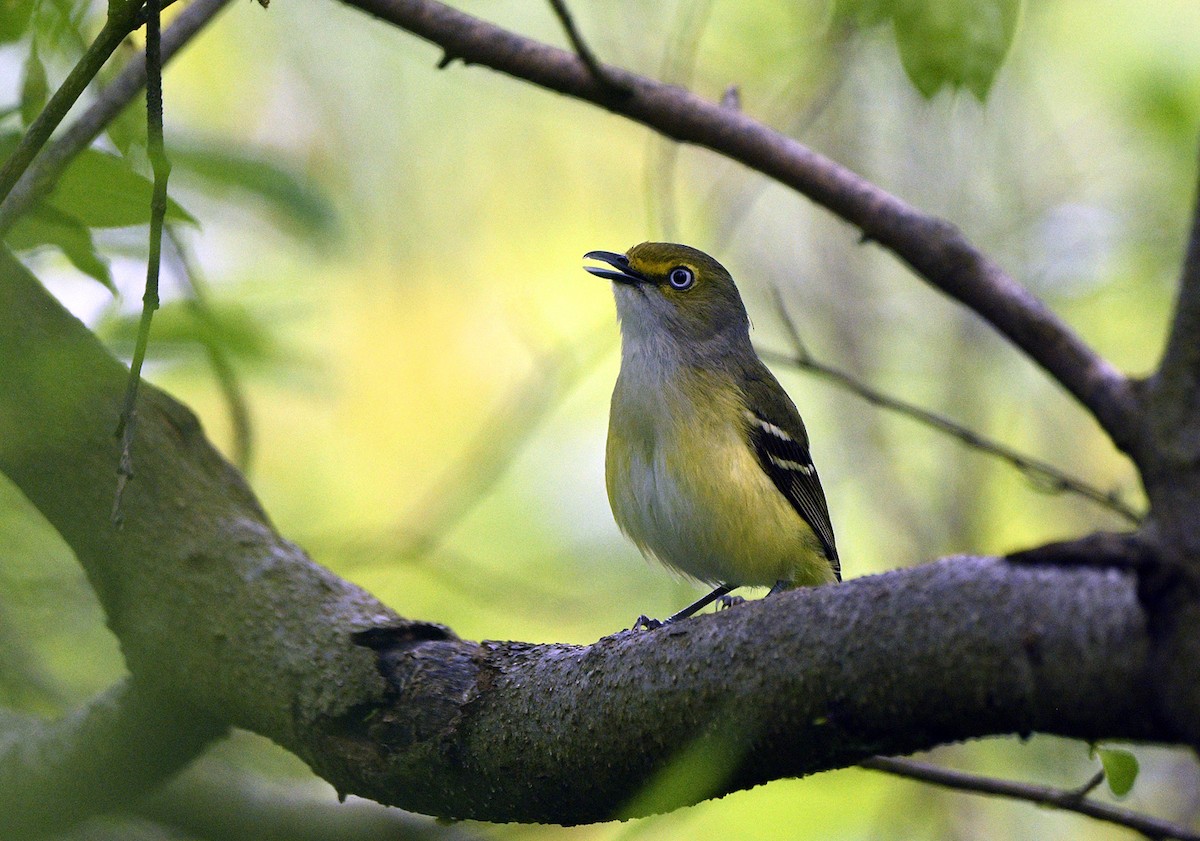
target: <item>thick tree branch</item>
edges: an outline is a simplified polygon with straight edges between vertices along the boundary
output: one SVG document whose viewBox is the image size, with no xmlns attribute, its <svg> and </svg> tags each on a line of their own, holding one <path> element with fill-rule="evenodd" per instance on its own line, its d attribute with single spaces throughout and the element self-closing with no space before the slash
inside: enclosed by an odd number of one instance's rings
<svg viewBox="0 0 1200 841">
<path fill-rule="evenodd" d="M 343 0 L 441 47 L 447 58 L 482 65 L 584 101 L 588 101 L 647 126 L 674 140 L 708 148 L 786 184 L 859 228 L 865 237 L 890 249 L 931 284 L 975 311 L 1040 365 L 1088 409 L 1120 448 L 1127 451 L 1132 443 L 1138 411 L 1129 381 L 1090 347 L 1038 299 L 972 245 L 952 224 L 921 212 L 840 165 L 737 110 L 722 107 L 681 88 L 664 84 L 609 66 L 605 73 L 632 92 L 621 96 L 599 81 L 573 53 L 530 40 L 431 0 Z"/>
<path fill-rule="evenodd" d="M 179 705 L 168 706 L 126 681 L 60 721 L 45 722 L 29 717 L 19 724 L 14 720 L 0 720 L 0 838 L 30 838 L 68 827 L 90 816 L 116 808 L 142 795 L 194 759 L 211 741 L 223 735 L 226 726 L 222 720 Z"/>
<path fill-rule="evenodd" d="M 879 753 L 903 753 L 973 736 L 1038 730 L 1085 738 L 1176 740 L 1178 733 L 1158 716 L 1147 672 L 1151 647 L 1133 576 L 1115 571 L 1015 565 L 996 559 L 962 558 L 835 586 L 787 593 L 649 633 L 624 632 L 585 646 L 462 641 L 440 626 L 400 619 L 365 593 L 323 570 L 275 533 L 240 476 L 210 448 L 188 410 L 148 385 L 142 392 L 138 432 L 139 474 L 126 491 L 124 529 L 108 523 L 111 479 L 118 454 L 110 433 L 120 409 L 126 371 L 9 256 L 0 270 L 0 467 L 63 535 L 87 570 L 136 678 L 206 714 L 261 733 L 296 752 L 339 789 L 425 813 L 486 819 L 575 823 L 668 808 L 779 778 L 845 766 Z M 722 757 L 704 789 L 680 789 L 669 799 L 635 800 L 643 785 L 693 746 Z"/>
</svg>

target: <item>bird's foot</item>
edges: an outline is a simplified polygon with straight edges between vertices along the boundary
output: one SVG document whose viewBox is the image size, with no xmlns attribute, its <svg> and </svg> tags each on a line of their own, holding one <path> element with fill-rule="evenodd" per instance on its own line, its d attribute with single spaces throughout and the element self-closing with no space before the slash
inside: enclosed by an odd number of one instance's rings
<svg viewBox="0 0 1200 841">
<path fill-rule="evenodd" d="M 643 614 L 638 617 L 630 630 L 636 631 L 641 630 L 651 631 L 661 627 L 665 623 L 656 619 L 650 618 Z"/>
<path fill-rule="evenodd" d="M 768 591 L 767 596 L 771 596 L 784 591 L 795 588 L 795 586 L 792 582 L 785 580 L 778 580 L 772 588 Z"/>
<path fill-rule="evenodd" d="M 716 611 L 722 611 L 743 603 L 745 600 L 742 596 L 724 595 L 717 599 Z"/>
</svg>

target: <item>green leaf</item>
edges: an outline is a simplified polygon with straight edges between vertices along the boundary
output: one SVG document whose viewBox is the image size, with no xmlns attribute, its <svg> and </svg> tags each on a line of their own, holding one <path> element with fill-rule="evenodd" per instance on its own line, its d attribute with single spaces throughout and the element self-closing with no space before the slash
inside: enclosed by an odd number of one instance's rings
<svg viewBox="0 0 1200 841">
<path fill-rule="evenodd" d="M 237 303 L 225 302 L 203 305 L 191 299 L 166 301 L 155 315 L 154 326 L 155 353 L 161 358 L 180 356 L 198 347 L 218 346 L 233 358 L 246 363 L 270 362 L 276 358 L 276 348 L 267 326 L 253 317 L 249 311 Z M 108 341 L 131 350 L 138 332 L 140 313 L 114 315 L 100 326 L 100 331 Z"/>
<path fill-rule="evenodd" d="M 153 187 L 150 180 L 135 172 L 123 158 L 91 148 L 83 151 L 71 162 L 60 178 L 54 189 L 45 199 L 45 203 L 73 216 L 89 227 L 119 227 L 149 223 L 150 203 Z M 189 222 L 195 224 L 196 220 L 174 201 L 169 198 L 166 215 L 168 220 Z"/>
<path fill-rule="evenodd" d="M 0 43 L 8 43 L 16 41 L 22 38 L 29 28 L 32 10 L 34 5 L 34 0 L 0 0 Z"/>
<path fill-rule="evenodd" d="M 5 240 L 14 250 L 23 251 L 49 245 L 59 248 L 76 268 L 97 280 L 116 294 L 107 262 L 97 253 L 88 228 L 78 220 L 53 208 L 39 206 L 22 216 L 8 233 Z"/>
<path fill-rule="evenodd" d="M 1123 749 L 1104 747 L 1097 747 L 1092 750 L 1100 760 L 1110 789 L 1115 796 L 1122 797 L 1129 793 L 1133 787 L 1139 772 L 1139 764 L 1135 756 L 1129 751 Z"/>
<path fill-rule="evenodd" d="M 31 48 L 25 62 L 23 70 L 24 76 L 22 86 L 20 107 L 23 124 L 29 125 L 44 107 L 49 95 L 49 86 L 45 67 L 40 58 L 35 44 Z"/>
<path fill-rule="evenodd" d="M 191 173 L 216 188 L 242 190 L 265 202 L 283 221 L 307 236 L 330 237 L 336 232 L 336 213 L 331 202 L 325 194 L 314 187 L 311 181 L 292 169 L 244 150 L 216 144 L 177 144 L 170 153 L 173 166 Z"/>
<path fill-rule="evenodd" d="M 894 27 L 902 64 L 913 83 L 924 96 L 931 97 L 944 86 L 966 87 L 981 101 L 985 98 L 1012 43 L 1020 15 L 1021 0 L 906 0 L 894 9 Z"/>
</svg>

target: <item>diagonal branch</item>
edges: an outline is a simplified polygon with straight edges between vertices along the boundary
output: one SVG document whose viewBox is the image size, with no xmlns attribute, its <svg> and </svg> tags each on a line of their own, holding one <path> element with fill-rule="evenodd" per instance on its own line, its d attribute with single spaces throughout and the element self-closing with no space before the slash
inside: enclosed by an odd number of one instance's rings
<svg viewBox="0 0 1200 841">
<path fill-rule="evenodd" d="M 985 777 L 910 759 L 875 757 L 860 763 L 861 767 L 884 772 L 956 790 L 1022 800 L 1084 815 L 1133 830 L 1150 839 L 1178 839 L 1182 841 L 1200 841 L 1200 832 L 1171 822 L 1087 798 L 1086 794 L 1104 778 L 1102 771 L 1081 789 L 1065 790 L 1047 786 Z"/>
<path fill-rule="evenodd" d="M 700 97 L 688 91 L 609 66 L 606 72 L 633 92 L 627 97 L 615 97 L 574 54 L 528 39 L 431 0 L 343 0 L 352 5 L 440 46 L 447 54 L 470 64 L 480 64 L 557 92 L 592 103 L 647 126 L 674 140 L 708 148 L 787 185 L 861 229 L 865 240 L 873 240 L 891 250 L 933 286 L 972 309 L 1043 368 L 1090 411 L 1120 449 L 1127 451 L 1132 447 L 1138 411 L 1130 382 L 1037 298 L 967 240 L 952 224 L 920 211 L 840 165 L 745 114 Z"/>
<path fill-rule="evenodd" d="M 760 356 L 812 373 L 856 395 L 871 404 L 905 416 L 960 441 L 967 446 L 1008 462 L 1038 486 L 1052 492 L 1069 492 L 1082 497 L 1120 516 L 1134 526 L 1141 525 L 1143 516 L 1126 503 L 1117 491 L 1104 491 L 1046 462 L 1028 455 L 943 416 L 915 404 L 905 401 L 865 384 L 849 373 L 815 359 L 808 350 L 776 287 L 772 287 L 776 305 L 792 343 L 793 351 L 791 355 L 759 350 Z"/>
</svg>

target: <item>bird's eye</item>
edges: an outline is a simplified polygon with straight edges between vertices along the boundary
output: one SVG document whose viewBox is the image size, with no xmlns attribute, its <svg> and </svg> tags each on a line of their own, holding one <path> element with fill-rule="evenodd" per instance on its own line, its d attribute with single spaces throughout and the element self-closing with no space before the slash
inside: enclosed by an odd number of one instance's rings
<svg viewBox="0 0 1200 841">
<path fill-rule="evenodd" d="M 668 276 L 668 280 L 671 286 L 678 290 L 685 290 L 689 288 L 694 284 L 695 278 L 693 271 L 685 266 L 678 266 L 671 270 Z"/>
</svg>

